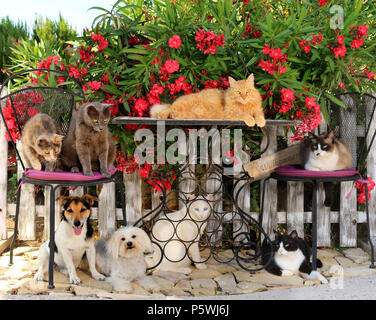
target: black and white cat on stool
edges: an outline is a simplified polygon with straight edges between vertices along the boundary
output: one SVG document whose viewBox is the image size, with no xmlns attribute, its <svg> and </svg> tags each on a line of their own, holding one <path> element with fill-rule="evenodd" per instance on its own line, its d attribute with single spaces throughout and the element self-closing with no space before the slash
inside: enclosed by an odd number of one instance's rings
<svg viewBox="0 0 376 320">
<path fill-rule="evenodd" d="M 275 239 L 272 243 L 273 252 L 270 252 L 270 246 L 265 239 L 262 246 L 262 262 L 265 267 L 266 264 L 266 270 L 275 275 L 282 276 L 299 275 L 306 279 L 313 280 L 318 280 L 322 283 L 328 283 L 327 279 L 318 272 L 313 270 L 310 260 L 311 256 L 311 252 L 310 248 L 304 240 L 298 236 L 297 232 L 294 230 L 288 235 L 283 235 L 276 231 L 274 231 L 275 235 Z M 317 267 L 322 267 L 321 261 L 317 258 Z"/>
</svg>

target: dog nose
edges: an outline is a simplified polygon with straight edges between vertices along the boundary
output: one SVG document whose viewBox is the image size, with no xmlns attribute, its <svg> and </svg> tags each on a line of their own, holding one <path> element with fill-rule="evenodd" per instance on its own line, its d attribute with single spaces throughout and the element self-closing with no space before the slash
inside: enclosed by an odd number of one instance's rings
<svg viewBox="0 0 376 320">
<path fill-rule="evenodd" d="M 81 222 L 77 220 L 74 221 L 74 226 L 79 227 L 81 224 Z"/>
<path fill-rule="evenodd" d="M 132 247 L 133 243 L 131 242 L 127 242 L 127 245 L 128 247 Z"/>
</svg>

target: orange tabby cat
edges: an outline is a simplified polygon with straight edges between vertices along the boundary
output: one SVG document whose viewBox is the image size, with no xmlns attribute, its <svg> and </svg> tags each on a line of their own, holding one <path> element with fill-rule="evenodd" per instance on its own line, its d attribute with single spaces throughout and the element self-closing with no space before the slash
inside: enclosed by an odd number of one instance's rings
<svg viewBox="0 0 376 320">
<path fill-rule="evenodd" d="M 248 126 L 254 126 L 255 124 L 261 127 L 265 126 L 265 120 L 262 105 L 262 101 L 261 96 L 258 91 L 254 86 L 254 75 L 252 74 L 245 80 L 239 80 L 237 81 L 230 77 L 229 78 L 230 87 L 224 91 L 217 89 L 206 89 L 199 92 L 182 96 L 177 99 L 170 105 L 156 105 L 151 108 L 150 113 L 151 117 L 155 118 L 164 119 L 170 118 L 175 119 L 216 119 L 239 120 L 244 120 Z"/>
</svg>

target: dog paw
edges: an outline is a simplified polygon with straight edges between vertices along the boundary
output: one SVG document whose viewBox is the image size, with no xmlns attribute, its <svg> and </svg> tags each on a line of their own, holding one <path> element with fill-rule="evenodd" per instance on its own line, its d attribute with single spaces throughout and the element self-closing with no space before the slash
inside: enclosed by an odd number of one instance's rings
<svg viewBox="0 0 376 320">
<path fill-rule="evenodd" d="M 76 285 L 81 283 L 81 282 L 80 278 L 76 275 L 74 276 L 70 276 L 70 283 L 72 284 L 76 284 Z"/>
<path fill-rule="evenodd" d="M 206 264 L 202 263 L 195 263 L 195 267 L 198 269 L 203 270 L 203 269 L 207 269 L 207 268 Z"/>
<path fill-rule="evenodd" d="M 39 281 L 44 281 L 44 277 L 43 273 L 41 273 L 39 272 L 35 274 L 34 279 L 34 280 Z"/>
<path fill-rule="evenodd" d="M 106 278 L 105 276 L 98 272 L 96 273 L 92 273 L 92 277 L 96 280 L 104 281 Z"/>
</svg>

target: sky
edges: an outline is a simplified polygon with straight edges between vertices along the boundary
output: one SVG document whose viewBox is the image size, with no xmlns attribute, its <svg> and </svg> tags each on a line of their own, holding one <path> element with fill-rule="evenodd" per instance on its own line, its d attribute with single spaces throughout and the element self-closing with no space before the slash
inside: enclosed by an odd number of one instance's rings
<svg viewBox="0 0 376 320">
<path fill-rule="evenodd" d="M 101 11 L 97 10 L 87 10 L 90 8 L 96 6 L 102 7 L 110 10 L 117 0 L 0 0 L 0 18 L 8 16 L 14 21 L 25 21 L 30 27 L 34 22 L 36 15 L 46 16 L 53 20 L 58 20 L 59 12 L 77 32 L 81 34 L 83 27 L 90 27 L 93 20 L 97 15 L 101 14 Z"/>
</svg>

